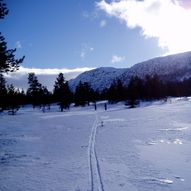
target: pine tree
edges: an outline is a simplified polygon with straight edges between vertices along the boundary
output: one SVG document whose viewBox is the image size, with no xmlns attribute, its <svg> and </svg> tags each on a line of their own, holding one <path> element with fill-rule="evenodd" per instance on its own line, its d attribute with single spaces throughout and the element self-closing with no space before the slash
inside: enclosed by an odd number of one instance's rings
<svg viewBox="0 0 191 191">
<path fill-rule="evenodd" d="M 19 110 L 20 106 L 19 107 L 20 103 L 19 96 L 19 92 L 17 89 L 16 91 L 14 87 L 12 84 L 8 86 L 7 91 L 7 104 L 8 102 L 7 109 L 8 109 L 10 114 L 15 115 L 18 110 Z"/>
<path fill-rule="evenodd" d="M 86 82 L 83 83 L 80 81 L 76 88 L 74 97 L 75 105 L 78 106 L 85 106 L 87 103 L 89 106 L 90 101 L 95 102 L 96 97 L 95 96 L 96 94 L 89 84 L 90 83 Z"/>
<path fill-rule="evenodd" d="M 16 59 L 15 56 L 16 49 L 8 49 L 7 47 L 7 43 L 5 40 L 5 39 L 1 33 L 0 31 L 0 111 L 2 111 L 8 107 L 6 106 L 10 103 L 7 102 L 7 96 L 6 82 L 4 79 L 3 74 L 8 72 L 12 72 L 16 70 L 18 70 L 20 64 L 23 62 L 24 58 L 25 57 L 19 58 L 21 59 Z M 0 0 L 0 20 L 4 18 L 8 13 L 9 12 L 6 5 L 3 1 L 4 0 Z M 13 87 L 14 86 L 11 86 L 11 90 Z M 14 96 L 13 99 L 15 99 Z M 10 89 L 9 90 L 10 92 Z"/>
<path fill-rule="evenodd" d="M 142 88 L 142 80 L 136 76 L 132 76 L 128 85 L 128 97 L 127 106 L 128 104 L 130 108 L 134 108 L 139 102 L 139 100 L 141 97 L 141 91 L 140 91 Z"/>
<path fill-rule="evenodd" d="M 0 0 L 0 19 L 3 19 L 8 13 L 9 12 L 5 3 L 3 3 L 3 0 Z"/>
<path fill-rule="evenodd" d="M 59 107 L 60 105 L 60 110 L 63 111 L 65 109 L 69 109 L 71 103 L 72 103 L 73 98 L 72 91 L 71 93 L 67 80 L 66 82 L 63 74 L 64 73 L 60 73 L 57 78 L 55 82 L 53 94 L 54 98 L 55 101 L 58 102 Z"/>
<path fill-rule="evenodd" d="M 152 76 L 146 75 L 144 81 L 144 98 L 147 100 L 154 100 L 163 98 L 165 95 L 164 89 L 163 86 L 164 86 L 162 81 L 160 79 L 158 75 L 156 74 Z M 163 92 L 162 90 L 163 88 Z"/>
<path fill-rule="evenodd" d="M 24 58 L 23 56 L 21 59 L 16 59 L 15 56 L 16 49 L 8 49 L 7 47 L 7 43 L 1 33 L 0 34 L 0 72 L 1 74 L 7 72 L 12 72 L 18 69 L 20 64 L 23 62 Z M 3 3 L 3 0 L 0 0 L 0 19 L 4 19 L 4 17 L 8 14 L 8 10 L 5 3 Z"/>
<path fill-rule="evenodd" d="M 27 95 L 34 108 L 39 105 L 40 106 L 41 99 L 42 93 L 42 86 L 39 82 L 37 76 L 33 73 L 29 73 L 28 77 L 28 81 L 29 87 L 27 91 Z"/>
<path fill-rule="evenodd" d="M 95 102 L 95 94 L 94 90 L 93 90 L 88 82 L 84 82 L 83 85 L 83 89 L 82 90 L 84 93 L 84 98 L 86 102 L 88 105 L 88 107 L 90 102 Z"/>
<path fill-rule="evenodd" d="M 86 102 L 83 89 L 83 85 L 81 81 L 80 81 L 78 85 L 76 87 L 74 96 L 75 106 L 85 106 Z"/>
<path fill-rule="evenodd" d="M 110 104 L 116 103 L 117 101 L 117 94 L 116 85 L 116 81 L 113 81 L 113 82 L 109 88 L 107 92 L 107 98 Z"/>
<path fill-rule="evenodd" d="M 42 86 L 41 89 L 40 97 L 39 100 L 42 105 L 42 111 L 45 112 L 46 108 L 46 106 L 49 111 L 50 109 L 50 105 L 52 101 L 52 96 L 51 92 L 49 92 L 46 86 Z"/>
<path fill-rule="evenodd" d="M 59 73 L 58 77 L 56 79 L 53 92 L 55 100 L 58 101 L 60 101 L 63 97 L 63 93 L 65 92 L 63 92 L 65 81 L 65 79 L 63 73 Z"/>
<path fill-rule="evenodd" d="M 4 111 L 2 110 L 6 109 L 6 104 L 7 102 L 6 97 L 7 95 L 6 82 L 2 74 L 0 74 L 0 111 Z"/>
<path fill-rule="evenodd" d="M 108 99 L 110 103 L 118 103 L 116 102 L 123 101 L 125 98 L 125 88 L 124 88 L 120 79 L 116 80 L 114 80 L 107 92 L 107 99 Z"/>
</svg>

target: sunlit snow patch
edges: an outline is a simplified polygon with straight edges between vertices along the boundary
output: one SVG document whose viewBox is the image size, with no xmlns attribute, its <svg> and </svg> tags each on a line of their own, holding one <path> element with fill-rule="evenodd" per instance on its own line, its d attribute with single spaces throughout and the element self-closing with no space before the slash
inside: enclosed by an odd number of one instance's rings
<svg viewBox="0 0 191 191">
<path fill-rule="evenodd" d="M 106 119 L 103 121 L 108 122 L 124 122 L 126 120 L 122 118 L 116 118 L 114 119 Z"/>
<path fill-rule="evenodd" d="M 157 180 L 163 184 L 172 184 L 174 182 L 172 180 L 168 179 L 159 179 Z"/>
<path fill-rule="evenodd" d="M 143 181 L 147 182 L 151 184 L 159 184 L 166 185 L 173 184 L 173 180 L 166 178 L 155 178 L 149 177 L 147 178 L 143 178 Z"/>
<path fill-rule="evenodd" d="M 172 127 L 175 127 L 173 128 L 159 129 L 161 131 L 184 131 L 190 128 L 191 126 L 191 124 L 185 123 L 173 122 L 172 125 Z"/>
<path fill-rule="evenodd" d="M 175 144 L 183 144 L 181 140 L 180 139 L 176 139 L 172 142 Z"/>
<path fill-rule="evenodd" d="M 181 145 L 184 143 L 179 139 L 170 140 L 166 140 L 160 139 L 162 140 L 155 140 L 149 141 L 145 144 L 149 145 L 164 144 L 177 144 Z"/>
<path fill-rule="evenodd" d="M 173 122 L 172 126 L 173 125 L 175 128 L 176 126 L 175 130 L 180 131 L 186 130 L 191 127 L 191 124 L 187 123 L 177 122 Z"/>
<path fill-rule="evenodd" d="M 182 127 L 178 128 L 170 128 L 164 129 L 160 129 L 160 131 L 183 131 L 188 129 L 188 127 Z"/>
</svg>

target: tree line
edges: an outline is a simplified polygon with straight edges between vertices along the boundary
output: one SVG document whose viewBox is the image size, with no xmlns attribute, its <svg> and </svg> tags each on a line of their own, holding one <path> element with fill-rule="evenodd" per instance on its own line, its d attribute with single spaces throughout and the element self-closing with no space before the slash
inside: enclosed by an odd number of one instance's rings
<svg viewBox="0 0 191 191">
<path fill-rule="evenodd" d="M 18 70 L 20 65 L 23 61 L 24 57 L 17 59 L 15 55 L 17 49 L 8 49 L 6 40 L 0 31 L 0 112 L 7 110 L 12 114 L 14 114 L 18 111 L 21 106 L 28 104 L 32 104 L 33 108 L 38 107 L 44 112 L 47 110 L 49 110 L 52 103 L 56 103 L 59 105 L 60 111 L 68 110 L 72 102 L 77 106 L 83 106 L 88 105 L 93 102 L 96 110 L 96 102 L 100 100 L 107 100 L 111 103 L 115 103 L 122 101 L 131 108 L 135 107 L 141 100 L 153 100 L 166 99 L 169 97 L 191 96 L 191 79 L 187 79 L 183 81 L 170 81 L 166 82 L 161 80 L 158 75 L 149 76 L 148 74 L 145 78 L 140 78 L 136 76 L 132 76 L 128 83 L 128 86 L 124 86 L 124 84 L 120 79 L 114 80 L 110 87 L 101 91 L 96 91 L 92 88 L 88 82 L 81 83 L 80 81 L 73 93 L 70 89 L 68 83 L 65 79 L 62 73 L 59 74 L 55 82 L 53 92 L 49 91 L 46 86 L 42 85 L 38 80 L 37 76 L 33 73 L 29 73 L 28 78 L 28 88 L 26 91 L 16 88 L 11 84 L 7 84 L 5 79 L 4 74 Z M 0 20 L 4 19 L 9 11 L 5 3 L 1 0 L 0 1 Z"/>
<path fill-rule="evenodd" d="M 49 91 L 46 86 L 43 86 L 38 80 L 37 76 L 33 73 L 29 73 L 28 78 L 28 88 L 26 91 L 17 89 L 12 85 L 7 85 L 4 77 L 0 74 L 0 111 L 9 110 L 10 113 L 15 114 L 21 106 L 28 104 L 32 104 L 33 108 L 39 107 L 44 112 L 50 109 L 51 104 L 56 103 L 59 105 L 60 111 L 69 110 L 71 103 L 75 102 L 75 106 L 82 106 L 89 105 L 90 102 L 95 102 L 97 98 L 96 94 L 87 82 L 83 83 L 80 82 L 76 88 L 75 93 L 70 90 L 68 83 L 65 79 L 63 73 L 60 73 L 56 79 L 53 91 Z"/>
<path fill-rule="evenodd" d="M 16 49 L 8 49 L 6 40 L 5 39 L 1 32 L 0 33 L 0 111 L 2 111 L 5 109 L 10 109 L 13 111 L 17 111 L 20 104 L 20 100 L 22 100 L 22 96 L 23 92 L 15 89 L 13 85 L 6 85 L 6 80 L 5 82 L 4 74 L 9 72 L 13 72 L 19 69 L 19 65 L 23 62 L 24 58 L 24 56 L 18 60 L 15 56 Z M 9 12 L 6 5 L 3 1 L 4 0 L 0 0 L 0 20 L 4 19 L 5 17 Z"/>
<path fill-rule="evenodd" d="M 50 109 L 51 104 L 57 103 L 61 111 L 68 110 L 73 102 L 75 106 L 82 106 L 89 105 L 90 102 L 96 104 L 97 101 L 104 100 L 108 100 L 109 103 L 116 103 L 122 101 L 131 108 L 136 107 L 140 101 L 147 101 L 164 99 L 165 100 L 169 97 L 191 96 L 191 79 L 187 79 L 183 81 L 167 81 L 162 81 L 158 75 L 151 76 L 147 75 L 143 79 L 133 75 L 129 81 L 128 86 L 124 86 L 120 79 L 114 80 L 110 87 L 102 91 L 96 91 L 92 88 L 88 82 L 83 83 L 80 81 L 76 88 L 74 92 L 71 91 L 67 81 L 65 79 L 63 73 L 60 73 L 56 79 L 53 91 L 49 91 L 46 86 L 43 86 L 38 80 L 37 76 L 33 73 L 29 73 L 28 78 L 28 88 L 26 91 L 17 89 L 12 85 L 7 85 L 3 75 L 0 75 L 0 111 L 9 110 L 10 113 L 15 114 L 21 106 L 28 104 L 32 104 L 33 108 L 39 107 L 43 112 Z"/>
<path fill-rule="evenodd" d="M 179 97 L 190 96 L 191 94 L 191 78 L 183 80 L 184 81 L 165 81 L 161 79 L 160 78 L 157 74 L 153 74 L 155 75 L 147 75 L 143 78 L 141 78 L 137 76 L 132 76 L 129 82 L 127 87 L 123 86 L 121 81 L 119 80 L 114 81 L 112 85 L 110 87 L 107 92 L 107 99 L 108 99 L 110 103 L 115 103 L 119 101 L 125 101 L 125 104 L 132 108 L 139 104 L 140 101 L 148 101 L 159 100 L 164 99 L 162 100 L 167 100 L 168 97 Z"/>
</svg>

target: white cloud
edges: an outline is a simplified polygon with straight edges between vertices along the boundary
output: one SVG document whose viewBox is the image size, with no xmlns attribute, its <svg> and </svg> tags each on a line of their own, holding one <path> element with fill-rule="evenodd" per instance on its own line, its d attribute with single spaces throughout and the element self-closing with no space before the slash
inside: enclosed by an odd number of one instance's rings
<svg viewBox="0 0 191 191">
<path fill-rule="evenodd" d="M 103 0 L 97 3 L 98 8 L 104 11 L 109 15 L 117 18 L 121 21 L 126 23 L 127 27 L 131 28 L 135 28 L 137 27 L 141 29 L 141 34 L 146 38 L 158 38 L 158 46 L 162 48 L 167 49 L 169 54 L 174 53 L 182 52 L 191 50 L 191 27 L 190 23 L 191 19 L 191 4 L 187 3 L 183 0 L 145 0 L 141 1 L 133 0 L 114 0 L 109 3 Z"/>
<path fill-rule="evenodd" d="M 85 58 L 86 54 L 83 50 L 80 54 L 80 56 L 83 60 Z"/>
<path fill-rule="evenodd" d="M 20 41 L 17 41 L 15 44 L 17 49 L 21 49 L 22 47 L 22 45 Z"/>
<path fill-rule="evenodd" d="M 26 68 L 21 66 L 18 71 L 7 74 L 5 74 L 7 77 L 12 78 L 18 77 L 24 75 L 28 75 L 28 73 L 35 73 L 37 75 L 56 75 L 60 73 L 67 74 L 75 73 L 78 74 L 83 72 L 86 71 L 93 69 L 93 68 L 84 67 L 82 68 L 67 69 L 67 68 L 58 69 L 58 68 L 51 69 L 49 68 L 45 69 L 37 68 Z"/>
<path fill-rule="evenodd" d="M 126 59 L 125 58 L 124 56 L 113 55 L 111 61 L 113 63 L 117 63 L 122 62 Z"/>
<path fill-rule="evenodd" d="M 52 69 L 30 68 L 26 68 L 21 66 L 19 70 L 18 71 L 7 74 L 5 74 L 6 79 L 9 84 L 13 84 L 15 86 L 19 88 L 22 88 L 26 90 L 28 86 L 27 81 L 28 73 L 30 73 L 32 72 L 36 74 L 39 80 L 43 85 L 47 86 L 48 89 L 52 91 L 53 87 L 55 80 L 59 73 L 63 73 L 66 80 L 68 80 L 72 79 L 76 77 L 80 74 L 86 71 L 93 69 L 94 68 L 83 67 L 85 68 L 78 68 L 70 69 L 64 68 L 60 69 L 56 68 Z"/>
<path fill-rule="evenodd" d="M 100 27 L 102 28 L 106 26 L 107 24 L 106 20 L 101 20 L 100 23 Z"/>
<path fill-rule="evenodd" d="M 94 51 L 94 48 L 90 46 L 86 43 L 82 43 L 81 46 L 80 58 L 82 59 L 86 59 L 84 58 L 90 53 Z"/>
<path fill-rule="evenodd" d="M 89 48 L 90 52 L 94 51 L 94 49 L 95 48 L 91 47 Z"/>
</svg>

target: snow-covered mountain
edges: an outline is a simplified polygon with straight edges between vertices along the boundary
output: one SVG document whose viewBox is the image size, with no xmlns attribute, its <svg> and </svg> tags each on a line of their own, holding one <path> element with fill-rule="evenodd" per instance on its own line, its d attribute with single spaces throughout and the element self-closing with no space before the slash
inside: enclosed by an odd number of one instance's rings
<svg viewBox="0 0 191 191">
<path fill-rule="evenodd" d="M 107 67 L 98 68 L 90 71 L 85 72 L 81 74 L 76 78 L 69 81 L 69 84 L 73 91 L 80 81 L 83 82 L 89 82 L 91 86 L 94 90 L 99 89 L 97 90 L 102 90 L 105 88 L 109 88 L 114 79 L 121 79 L 124 84 L 127 85 L 131 76 L 136 75 L 142 78 L 146 75 L 151 75 L 158 74 L 162 79 L 167 80 L 182 80 L 186 78 L 190 78 L 191 76 L 191 51 L 189 52 L 182 53 L 161 57 L 153 58 L 153 59 L 136 64 L 130 68 L 123 69 L 119 69 Z"/>
<path fill-rule="evenodd" d="M 75 87 L 79 84 L 80 80 L 82 83 L 86 82 L 90 83 L 91 87 L 95 90 L 102 90 L 106 88 L 109 88 L 114 79 L 116 79 L 121 78 L 119 77 L 130 69 L 118 69 L 110 67 L 102 67 L 100 68 L 95 69 L 88 71 L 87 71 L 81 74 L 77 77 L 76 78 L 69 81 L 69 85 L 73 91 L 74 89 L 75 91 Z"/>
</svg>

